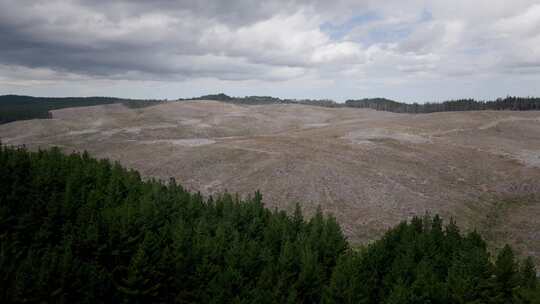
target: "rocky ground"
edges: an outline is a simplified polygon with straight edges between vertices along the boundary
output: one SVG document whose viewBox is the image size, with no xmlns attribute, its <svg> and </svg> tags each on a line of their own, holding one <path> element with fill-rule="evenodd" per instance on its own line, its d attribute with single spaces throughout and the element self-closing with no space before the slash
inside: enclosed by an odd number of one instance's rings
<svg viewBox="0 0 540 304">
<path fill-rule="evenodd" d="M 438 213 L 447 218 L 454 217 L 463 229 L 478 229 L 497 247 L 506 242 L 513 244 L 522 253 L 540 257 L 540 164 L 540 112 L 453 112 L 429 114 L 400 114 L 353 108 L 329 108 L 298 105 L 279 105 L 243 106 L 211 101 L 165 103 L 141 109 L 129 109 L 120 104 L 81 108 L 72 108 L 53 111 L 53 119 L 21 121 L 0 125 L 0 138 L 4 144 L 17 145 L 24 144 L 31 148 L 59 146 L 66 151 L 87 150 L 96 157 L 116 160 L 125 165 L 139 170 L 143 175 L 167 179 L 171 176 L 191 190 L 198 190 L 207 195 L 228 190 L 246 196 L 259 188 L 268 207 L 292 210 L 294 203 L 299 202 L 309 214 L 319 205 L 336 216 L 350 240 L 359 243 L 378 237 L 386 229 L 404 219 L 427 212 Z"/>
</svg>

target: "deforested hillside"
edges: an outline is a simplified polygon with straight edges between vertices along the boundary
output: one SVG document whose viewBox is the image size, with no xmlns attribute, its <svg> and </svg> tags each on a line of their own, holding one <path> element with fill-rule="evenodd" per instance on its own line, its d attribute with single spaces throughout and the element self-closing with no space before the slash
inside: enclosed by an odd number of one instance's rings
<svg viewBox="0 0 540 304">
<path fill-rule="evenodd" d="M 187 191 L 173 179 L 166 184 L 153 180 L 143 181 L 139 173 L 108 161 L 91 158 L 87 153 L 64 155 L 57 149 L 32 153 L 25 150 L 0 147 L 0 303 L 333 303 L 532 303 L 538 300 L 540 288 L 532 259 L 518 259 L 509 245 L 491 256 L 484 240 L 477 232 L 461 233 L 453 220 L 445 225 L 439 216 L 424 215 L 401 223 L 384 234 L 382 238 L 358 250 L 351 249 L 335 219 L 318 211 L 309 219 L 305 219 L 298 204 L 292 214 L 264 208 L 260 192 L 244 200 L 226 193 L 206 200 L 200 194 Z"/>
<path fill-rule="evenodd" d="M 119 103 L 123 103 L 129 107 L 142 107 L 156 104 L 159 101 L 151 100 L 136 100 L 107 97 L 64 97 L 60 98 L 54 97 L 38 97 L 14 95 L 2 95 L 0 98 L 0 124 L 21 120 L 38 119 L 45 119 L 51 117 L 50 111 L 65 108 L 91 106 Z"/>
<path fill-rule="evenodd" d="M 319 204 L 323 212 L 333 213 L 350 241 L 357 244 L 376 239 L 389 228 L 408 218 L 427 211 L 447 218 L 454 217 L 462 229 L 475 229 L 488 239 L 490 245 L 496 249 L 508 242 L 521 254 L 540 257 L 540 206 L 538 197 L 540 186 L 540 111 L 477 111 L 436 113 L 419 115 L 362 109 L 318 107 L 294 104 L 245 105 L 199 100 L 165 103 L 143 108 L 129 108 L 120 104 L 52 110 L 52 119 L 13 122 L 0 126 L 0 138 L 5 145 L 25 145 L 30 149 L 58 146 L 66 152 L 87 150 L 94 157 L 106 157 L 140 171 L 143 177 L 153 177 L 167 180 L 172 176 L 188 190 L 199 191 L 205 196 L 228 191 L 244 197 L 258 189 L 263 193 L 266 207 L 293 212 L 295 203 L 299 202 L 308 216 L 314 214 Z"/>
</svg>

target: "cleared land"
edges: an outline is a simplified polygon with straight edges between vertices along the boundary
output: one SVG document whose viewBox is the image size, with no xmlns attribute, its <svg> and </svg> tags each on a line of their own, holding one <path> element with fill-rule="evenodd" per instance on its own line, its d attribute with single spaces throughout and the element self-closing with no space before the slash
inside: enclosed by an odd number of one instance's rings
<svg viewBox="0 0 540 304">
<path fill-rule="evenodd" d="M 317 205 L 336 216 L 352 242 L 364 242 L 379 236 L 389 227 L 406 218 L 426 212 L 438 213 L 448 218 L 452 215 L 462 227 L 479 230 L 497 246 L 505 242 L 512 244 L 524 254 L 540 257 L 540 119 L 540 112 L 453 112 L 413 115 L 349 108 L 329 108 L 298 105 L 277 105 L 245 106 L 209 101 L 165 103 L 141 109 L 128 108 L 121 104 L 62 109 L 52 112 L 53 119 L 21 121 L 0 125 L 0 138 L 4 144 L 15 145 L 24 144 L 31 148 L 58 146 L 69 152 L 85 150 L 98 157 L 106 157 L 138 170 L 146 176 L 167 179 L 171 176 L 191 190 L 199 190 L 206 195 L 228 190 L 245 196 L 260 188 L 267 206 L 291 211 L 295 202 L 300 202 L 307 212 L 313 212 Z"/>
</svg>

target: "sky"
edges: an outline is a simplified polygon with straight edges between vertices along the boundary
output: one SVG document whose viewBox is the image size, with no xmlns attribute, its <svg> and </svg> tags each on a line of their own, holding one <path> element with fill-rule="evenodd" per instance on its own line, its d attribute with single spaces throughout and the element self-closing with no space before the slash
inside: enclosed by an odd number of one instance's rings
<svg viewBox="0 0 540 304">
<path fill-rule="evenodd" d="M 19 94 L 39 96 L 111 96 L 131 98 L 172 99 L 222 92 L 232 96 L 267 95 L 285 98 L 306 98 L 343 100 L 370 97 L 385 97 L 407 102 L 439 101 L 467 97 L 486 99 L 510 95 L 527 96 L 540 96 L 540 2 L 536 0 L 434 0 L 430 1 L 402 0 L 264 0 L 187 0 L 183 1 L 161 0 L 144 1 L 140 0 L 111 1 L 107 0 L 0 0 L 0 94 Z"/>
</svg>

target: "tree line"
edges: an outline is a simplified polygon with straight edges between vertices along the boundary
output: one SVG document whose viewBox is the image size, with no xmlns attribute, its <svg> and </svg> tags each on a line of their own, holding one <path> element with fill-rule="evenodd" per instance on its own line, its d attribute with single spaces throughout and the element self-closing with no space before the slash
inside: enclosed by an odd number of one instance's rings
<svg viewBox="0 0 540 304">
<path fill-rule="evenodd" d="M 109 97 L 63 97 L 59 98 L 55 97 L 38 97 L 14 95 L 4 95 L 0 97 L 0 124 L 21 120 L 36 119 L 46 119 L 51 118 L 50 111 L 64 108 L 103 105 L 108 104 L 121 103 L 131 108 L 139 108 L 153 105 L 161 101 L 155 100 L 142 100 L 124 99 Z"/>
<path fill-rule="evenodd" d="M 347 100 L 345 103 L 348 107 L 363 108 L 368 108 L 383 111 L 387 111 L 399 113 L 429 113 L 440 112 L 463 111 L 498 110 L 525 111 L 532 110 L 540 110 L 540 98 L 534 97 L 513 97 L 509 96 L 505 98 L 500 98 L 490 101 L 479 101 L 472 99 L 465 99 L 445 101 L 440 103 L 427 103 L 421 104 L 415 103 L 409 104 L 382 98 L 377 98 L 354 100 Z"/>
<path fill-rule="evenodd" d="M 35 152 L 0 145 L 0 303 L 347 303 L 538 303 L 540 296 L 535 267 L 531 259 L 519 260 L 507 245 L 492 258 L 483 239 L 475 232 L 462 233 L 452 220 L 446 226 L 438 216 L 416 217 L 391 229 L 380 239 L 359 249 L 348 244 L 335 218 L 318 210 L 314 216 L 305 219 L 298 204 L 293 214 L 264 208 L 259 191 L 245 200 L 227 193 L 214 197 L 204 198 L 198 193 L 188 192 L 172 178 L 167 184 L 153 179 L 143 180 L 138 173 L 106 160 L 95 160 L 86 153 L 65 155 L 57 148 Z"/>
<path fill-rule="evenodd" d="M 245 105 L 255 105 L 278 104 L 300 104 L 317 106 L 330 107 L 343 107 L 344 105 L 329 99 L 285 99 L 269 96 L 254 96 L 234 97 L 227 95 L 223 93 L 215 94 L 204 95 L 199 97 L 185 98 L 181 98 L 177 99 L 178 101 L 199 100 L 211 100 L 231 103 Z"/>
<path fill-rule="evenodd" d="M 508 96 L 504 98 L 498 98 L 494 100 L 483 100 L 467 99 L 451 100 L 440 102 L 414 103 L 406 103 L 384 98 L 375 98 L 353 99 L 346 100 L 345 103 L 338 103 L 330 99 L 284 99 L 268 96 L 256 96 L 234 97 L 221 93 L 185 99 L 178 99 L 179 101 L 192 100 L 213 100 L 231 103 L 247 105 L 282 104 L 298 104 L 338 108 L 344 107 L 359 108 L 367 108 L 382 111 L 387 111 L 399 113 L 429 113 L 440 112 L 463 111 L 500 110 L 525 111 L 534 110 L 540 110 L 540 98 L 536 97 L 516 97 Z"/>
<path fill-rule="evenodd" d="M 446 101 L 439 103 L 410 104 L 383 98 L 372 98 L 353 100 L 348 100 L 344 103 L 338 103 L 330 99 L 285 99 L 268 96 L 256 96 L 234 97 L 222 93 L 190 98 L 181 98 L 176 101 L 197 100 L 213 100 L 244 105 L 291 104 L 297 104 L 337 108 L 345 107 L 364 108 L 401 113 L 426 113 L 456 111 L 489 110 L 513 110 L 517 111 L 540 110 L 540 98 L 532 97 L 511 97 L 501 98 L 491 101 L 479 101 L 472 99 L 466 99 Z M 110 97 L 70 97 L 60 98 L 11 95 L 2 95 L 0 99 L 0 124 L 21 120 L 36 119 L 46 119 L 51 117 L 50 111 L 70 107 L 92 106 L 117 103 L 121 103 L 130 108 L 140 108 L 155 105 L 166 100 L 123 99 Z"/>
</svg>

